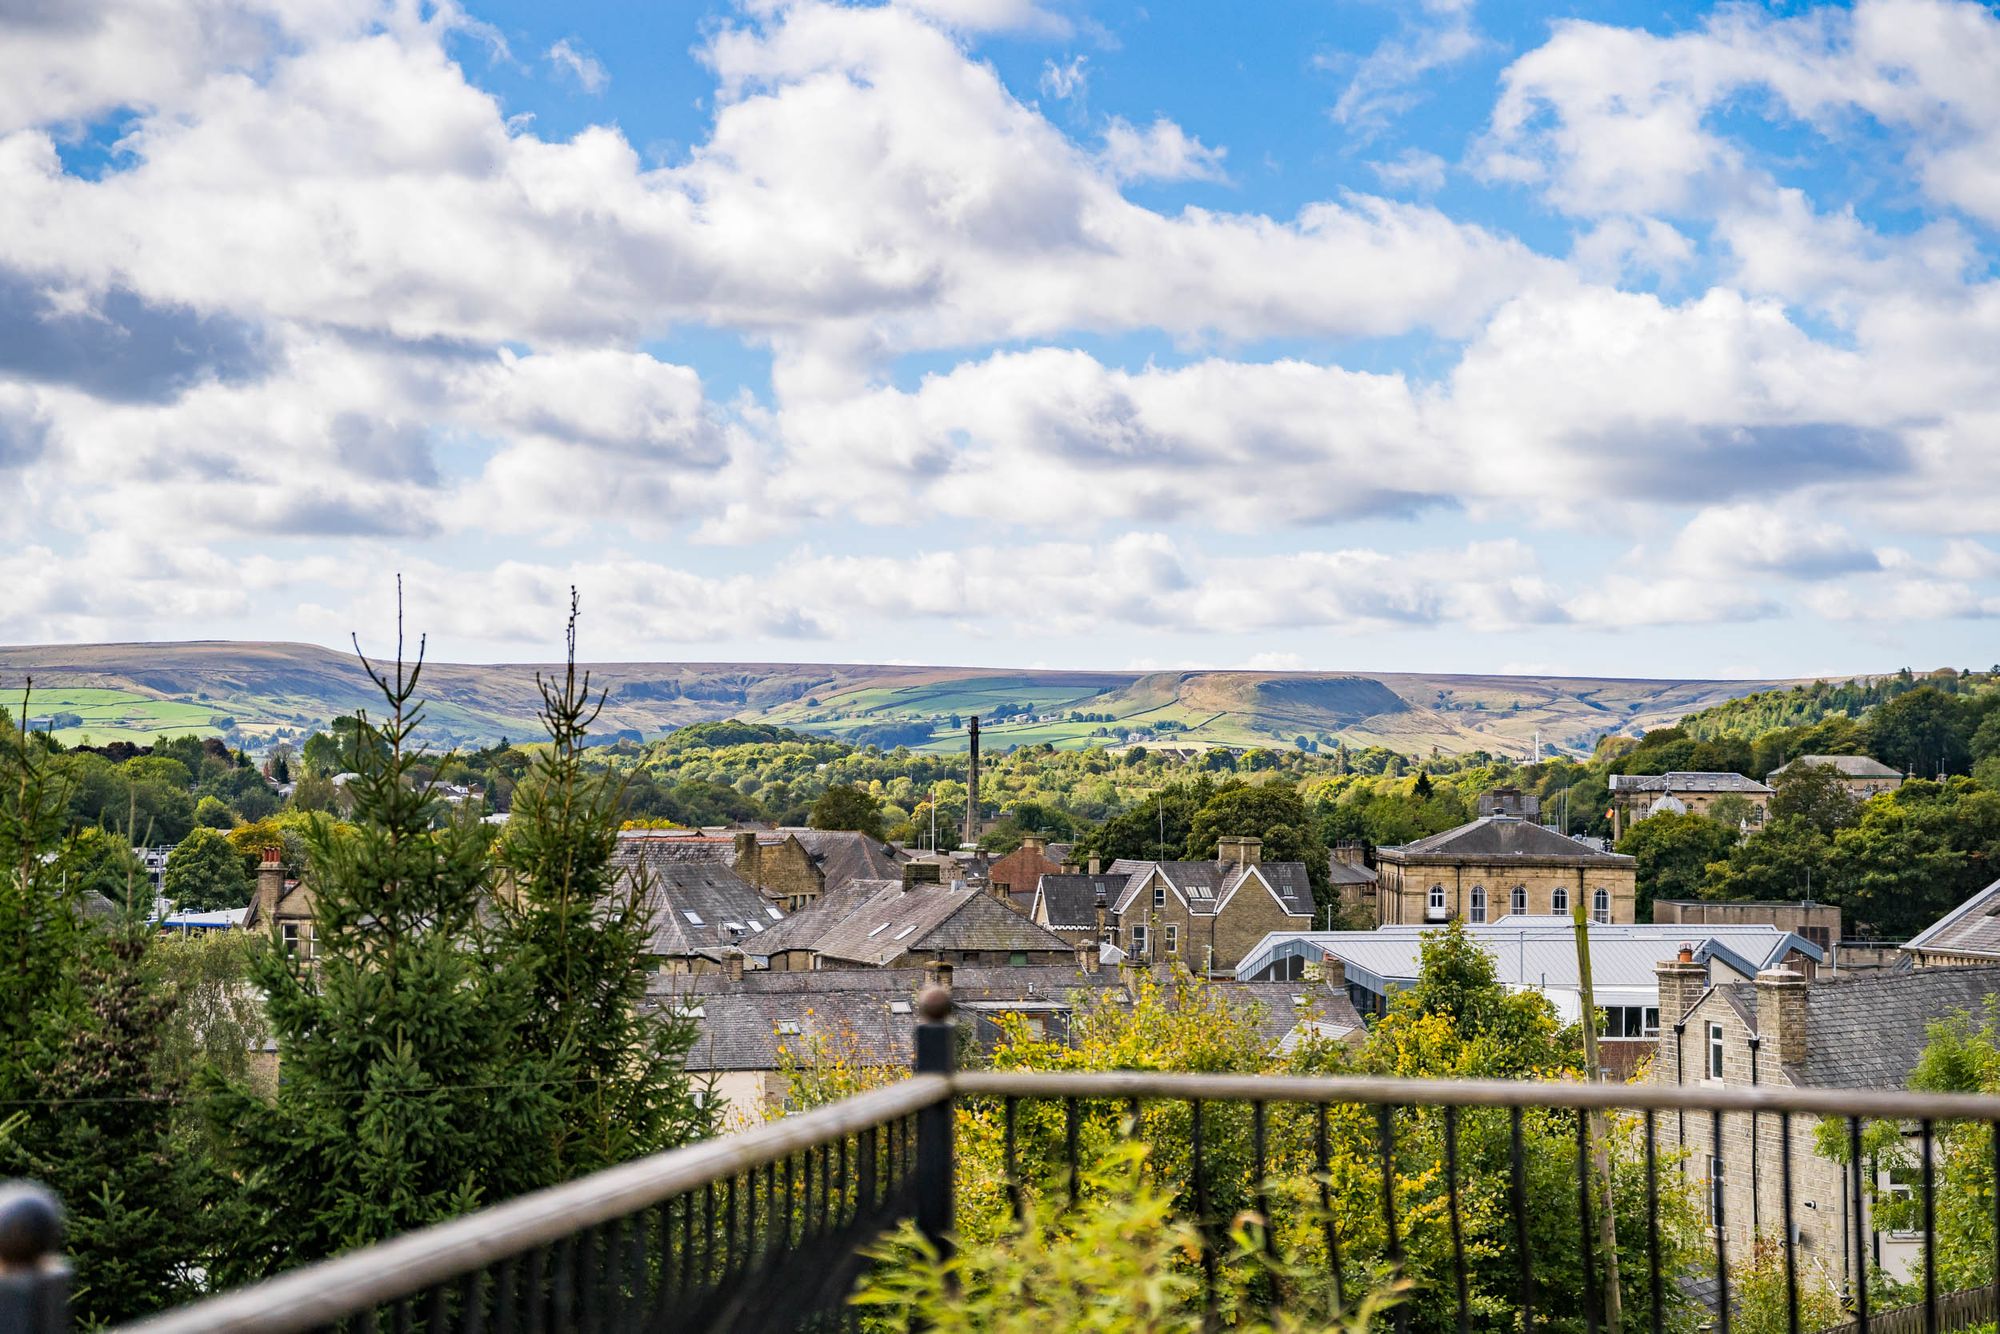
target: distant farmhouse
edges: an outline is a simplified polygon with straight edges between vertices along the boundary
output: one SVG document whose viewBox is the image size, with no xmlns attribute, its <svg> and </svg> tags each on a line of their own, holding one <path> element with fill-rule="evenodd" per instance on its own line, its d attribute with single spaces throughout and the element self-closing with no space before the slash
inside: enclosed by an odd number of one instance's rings
<svg viewBox="0 0 2000 1334">
<path fill-rule="evenodd" d="M 1657 775 L 1612 774 L 1609 781 L 1612 799 L 1613 841 L 1620 839 L 1627 828 L 1653 814 L 1664 812 L 1712 815 L 1717 802 L 1726 798 L 1740 798 L 1748 807 L 1747 823 L 1761 826 L 1767 815 L 1773 788 L 1738 773 L 1678 771 Z"/>
</svg>

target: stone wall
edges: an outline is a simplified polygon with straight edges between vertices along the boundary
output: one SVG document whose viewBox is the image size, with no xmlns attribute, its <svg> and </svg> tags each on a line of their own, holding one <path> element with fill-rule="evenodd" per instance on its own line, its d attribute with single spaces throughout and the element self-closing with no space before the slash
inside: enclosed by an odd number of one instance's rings
<svg viewBox="0 0 2000 1334">
<path fill-rule="evenodd" d="M 1632 866 L 1608 865 L 1603 866 L 1507 863 L 1407 864 L 1385 860 L 1379 867 L 1381 886 L 1377 901 L 1380 924 L 1427 924 L 1430 887 L 1443 884 L 1448 916 L 1472 923 L 1473 888 L 1484 887 L 1487 898 L 1485 921 L 1494 922 L 1512 911 L 1512 893 L 1517 885 L 1526 889 L 1526 913 L 1537 915 L 1570 911 L 1580 893 L 1588 913 L 1596 889 L 1605 888 L 1610 894 L 1610 922 L 1628 924 L 1636 920 L 1636 872 Z M 1571 904 L 1559 910 L 1553 906 L 1557 889 L 1567 890 Z"/>
</svg>

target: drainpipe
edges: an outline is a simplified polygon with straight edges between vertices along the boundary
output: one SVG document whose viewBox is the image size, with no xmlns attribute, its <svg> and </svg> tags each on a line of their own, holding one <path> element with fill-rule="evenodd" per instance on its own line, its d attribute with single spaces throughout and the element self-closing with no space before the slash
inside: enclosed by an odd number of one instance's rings
<svg viewBox="0 0 2000 1334">
<path fill-rule="evenodd" d="M 1761 1214 L 1759 1206 L 1758 1175 L 1759 1171 L 1758 1118 L 1754 1110 L 1751 1114 L 1750 1156 L 1750 1176 L 1752 1235 L 1753 1245 L 1761 1237 Z M 1748 1037 L 1751 1085 L 1754 1090 L 1759 1084 L 1759 1054 L 1761 1043 L 1761 1034 Z"/>
</svg>

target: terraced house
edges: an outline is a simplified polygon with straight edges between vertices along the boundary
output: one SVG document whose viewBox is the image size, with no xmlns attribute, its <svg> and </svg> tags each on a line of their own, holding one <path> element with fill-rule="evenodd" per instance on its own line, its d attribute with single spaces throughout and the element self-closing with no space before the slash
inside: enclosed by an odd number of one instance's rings
<svg viewBox="0 0 2000 1334">
<path fill-rule="evenodd" d="M 1272 931 L 1307 929 L 1312 924 L 1315 907 L 1307 869 L 1302 862 L 1263 862 L 1261 837 L 1237 836 L 1221 838 L 1216 861 L 1113 861 L 1108 873 L 1123 877 L 1123 888 L 1109 906 L 1110 940 L 1134 962 L 1178 961 L 1196 974 L 1229 974 L 1244 954 Z"/>
</svg>

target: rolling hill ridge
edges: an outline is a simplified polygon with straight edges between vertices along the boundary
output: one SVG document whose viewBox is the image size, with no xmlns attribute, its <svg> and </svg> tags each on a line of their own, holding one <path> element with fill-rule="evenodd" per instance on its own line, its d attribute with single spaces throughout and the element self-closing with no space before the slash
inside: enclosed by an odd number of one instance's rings
<svg viewBox="0 0 2000 1334">
<path fill-rule="evenodd" d="M 1031 671 L 969 667 L 812 664 L 639 662 L 592 664 L 592 683 L 607 692 L 599 733 L 646 739 L 694 722 L 738 717 L 865 743 L 961 750 L 966 719 L 977 714 L 989 746 L 1049 743 L 1065 747 L 1133 740 L 1160 745 L 1383 745 L 1409 753 L 1491 750 L 1525 754 L 1538 730 L 1547 745 L 1582 750 L 1606 732 L 1651 729 L 1717 703 L 1790 682 L 1738 680 L 1697 681 L 1395 673 L 1207 671 L 1153 672 Z M 220 735 L 253 748 L 322 727 L 332 717 L 379 701 L 354 655 L 305 644 L 205 640 L 201 642 L 0 647 L 0 685 L 11 709 L 27 677 L 35 680 L 29 715 L 66 741 L 147 740 L 160 731 Z M 428 663 L 423 668 L 427 742 L 462 746 L 538 736 L 536 676 L 553 665 Z"/>
</svg>

